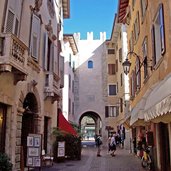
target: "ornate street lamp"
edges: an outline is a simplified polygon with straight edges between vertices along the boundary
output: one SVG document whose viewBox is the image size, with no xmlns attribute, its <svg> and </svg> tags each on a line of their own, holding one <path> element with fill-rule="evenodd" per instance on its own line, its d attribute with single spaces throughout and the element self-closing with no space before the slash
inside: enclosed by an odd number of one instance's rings
<svg viewBox="0 0 171 171">
<path fill-rule="evenodd" d="M 140 61 L 140 58 L 135 52 L 132 51 L 128 52 L 128 53 L 125 60 L 122 64 L 124 72 L 127 76 L 128 72 L 129 74 L 131 63 L 128 58 L 129 55 L 133 55 L 136 56 Z M 143 63 L 141 63 L 140 66 L 141 67 Z"/>
<path fill-rule="evenodd" d="M 126 59 L 122 64 L 124 72 L 127 76 L 128 72 L 129 74 L 131 63 L 128 59 L 127 57 Z"/>
</svg>

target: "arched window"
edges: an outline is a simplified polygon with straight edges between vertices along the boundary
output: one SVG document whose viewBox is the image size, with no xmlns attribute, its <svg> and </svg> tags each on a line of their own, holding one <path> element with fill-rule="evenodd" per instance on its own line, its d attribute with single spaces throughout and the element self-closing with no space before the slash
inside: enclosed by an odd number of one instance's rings
<svg viewBox="0 0 171 171">
<path fill-rule="evenodd" d="M 89 60 L 88 63 L 88 68 L 93 68 L 93 61 Z"/>
</svg>

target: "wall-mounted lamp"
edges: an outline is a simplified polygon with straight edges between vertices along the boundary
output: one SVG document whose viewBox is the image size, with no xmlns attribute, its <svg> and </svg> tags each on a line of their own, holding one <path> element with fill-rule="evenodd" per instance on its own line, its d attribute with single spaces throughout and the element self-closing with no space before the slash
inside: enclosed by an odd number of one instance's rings
<svg viewBox="0 0 171 171">
<path fill-rule="evenodd" d="M 131 51 L 129 52 L 128 53 L 125 60 L 122 64 L 124 72 L 127 76 L 128 72 L 129 74 L 131 63 L 128 58 L 129 55 L 132 55 L 138 58 L 139 60 L 140 61 L 140 56 L 135 53 L 136 52 Z M 140 66 L 140 69 L 144 63 L 142 62 L 140 62 Z"/>
<path fill-rule="evenodd" d="M 122 64 L 124 72 L 127 76 L 128 72 L 129 74 L 131 63 L 128 59 L 127 57 L 124 62 Z"/>
</svg>

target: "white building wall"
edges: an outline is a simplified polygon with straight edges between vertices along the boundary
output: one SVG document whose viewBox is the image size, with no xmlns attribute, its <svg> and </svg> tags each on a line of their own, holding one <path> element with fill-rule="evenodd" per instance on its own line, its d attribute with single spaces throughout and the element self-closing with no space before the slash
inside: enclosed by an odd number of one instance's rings
<svg viewBox="0 0 171 171">
<path fill-rule="evenodd" d="M 105 124 L 103 123 L 105 116 L 105 104 L 104 99 L 103 78 L 103 70 L 102 65 L 103 67 L 104 58 L 106 58 L 106 47 L 105 43 L 106 37 L 105 33 L 100 33 L 100 39 L 98 40 L 94 40 L 93 37 L 93 33 L 91 32 L 92 33 L 87 33 L 87 39 L 85 40 L 81 40 L 79 34 L 76 35 L 78 39 L 79 59 L 79 64 L 76 69 L 76 83 L 75 87 L 76 91 L 75 96 L 79 98 L 75 98 L 75 111 L 77 119 L 76 118 L 77 122 L 78 123 L 80 116 L 84 113 L 90 111 L 97 113 L 100 117 L 102 121 L 102 136 L 105 136 Z M 93 68 L 91 69 L 88 68 L 88 62 L 89 60 L 93 61 Z"/>
<path fill-rule="evenodd" d="M 73 87 L 72 89 L 73 84 L 72 83 L 74 80 L 73 66 L 73 62 L 75 58 L 75 56 L 74 56 L 71 48 L 69 42 L 66 42 L 64 46 L 65 50 L 64 51 L 64 64 L 65 62 L 64 71 L 64 80 L 63 97 L 63 101 L 62 99 L 63 105 L 63 114 L 66 119 L 70 121 L 74 122 L 75 118 L 74 120 L 74 115 L 72 108 L 73 107 L 72 104 L 74 101 L 74 92 L 72 91 Z M 69 113 L 69 98 L 71 101 L 71 110 Z M 71 86 L 69 89 L 69 74 L 71 78 Z M 71 66 L 69 65 L 70 59 L 71 57 Z"/>
</svg>

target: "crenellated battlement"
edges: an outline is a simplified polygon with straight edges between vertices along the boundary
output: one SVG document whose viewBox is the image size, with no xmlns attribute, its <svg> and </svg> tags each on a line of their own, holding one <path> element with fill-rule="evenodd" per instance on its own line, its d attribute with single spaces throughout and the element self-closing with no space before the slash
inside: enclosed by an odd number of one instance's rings
<svg viewBox="0 0 171 171">
<path fill-rule="evenodd" d="M 106 39 L 106 32 L 100 32 L 100 39 L 94 39 L 93 32 L 87 32 L 87 40 L 98 40 L 105 41 Z M 78 33 L 74 33 L 74 37 L 78 40 L 82 39 L 81 38 L 81 36 L 79 32 Z M 84 40 L 86 40 L 85 38 Z"/>
</svg>

